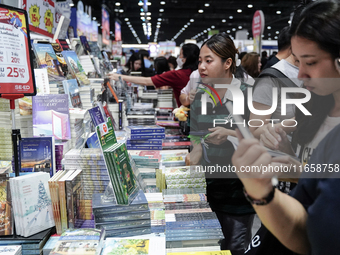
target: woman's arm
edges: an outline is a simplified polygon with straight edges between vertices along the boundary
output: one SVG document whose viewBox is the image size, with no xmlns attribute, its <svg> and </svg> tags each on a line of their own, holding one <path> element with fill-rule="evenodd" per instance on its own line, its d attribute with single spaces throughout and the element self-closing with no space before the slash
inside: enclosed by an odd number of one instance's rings
<svg viewBox="0 0 340 255">
<path fill-rule="evenodd" d="M 118 78 L 121 77 L 124 81 L 134 83 L 139 85 L 148 86 L 155 86 L 151 78 L 149 77 L 140 77 L 134 76 L 122 75 L 114 73 L 110 74 L 109 73 L 109 78 L 110 78 L 116 81 L 120 79 Z"/>
<path fill-rule="evenodd" d="M 265 205 L 257 206 L 253 206 L 263 223 L 274 236 L 276 236 L 281 243 L 291 250 L 300 254 L 307 254 L 311 248 L 308 239 L 306 226 L 307 216 L 307 212 L 300 202 L 293 198 L 277 190 L 276 190 L 272 201 Z M 255 139 L 242 139 L 241 135 L 237 131 L 240 143 L 232 158 L 232 163 L 237 169 L 237 173 L 243 184 L 249 196 L 254 199 L 262 199 L 268 196 L 272 189 L 272 185 L 271 180 L 272 174 L 268 174 L 245 171 L 245 166 L 251 167 L 259 169 L 270 164 L 272 159 L 265 148 L 259 144 L 259 141 Z"/>
</svg>

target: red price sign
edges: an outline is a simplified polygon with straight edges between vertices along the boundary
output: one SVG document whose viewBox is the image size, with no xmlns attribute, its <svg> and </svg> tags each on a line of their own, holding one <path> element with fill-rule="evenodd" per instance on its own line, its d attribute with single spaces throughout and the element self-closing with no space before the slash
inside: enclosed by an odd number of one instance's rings
<svg viewBox="0 0 340 255">
<path fill-rule="evenodd" d="M 254 13 L 252 25 L 252 30 L 253 36 L 254 38 L 262 35 L 264 30 L 264 23 L 265 25 L 264 15 L 262 11 L 258 10 Z"/>
<path fill-rule="evenodd" d="M 19 94 L 27 96 L 32 96 L 36 94 L 36 90 L 33 72 L 33 66 L 30 54 L 30 39 L 28 25 L 27 21 L 28 17 L 26 11 L 12 7 L 5 6 L 0 4 L 0 49 L 6 48 L 6 50 L 0 50 L 0 95 L 7 94 Z M 34 6 L 31 11 L 30 15 L 33 20 L 39 21 L 39 10 Z"/>
</svg>

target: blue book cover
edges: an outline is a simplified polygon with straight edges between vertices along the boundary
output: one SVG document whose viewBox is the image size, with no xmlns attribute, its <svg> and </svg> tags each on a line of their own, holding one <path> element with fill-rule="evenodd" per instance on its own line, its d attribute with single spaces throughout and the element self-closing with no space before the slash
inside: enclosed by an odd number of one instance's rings
<svg viewBox="0 0 340 255">
<path fill-rule="evenodd" d="M 129 137 L 130 140 L 139 140 L 156 139 L 163 139 L 165 138 L 165 134 L 155 133 L 151 133 L 153 134 L 131 134 Z"/>
<path fill-rule="evenodd" d="M 73 108 L 82 108 L 82 105 L 79 90 L 78 84 L 76 79 L 73 79 L 69 80 L 64 80 L 63 83 L 64 91 L 66 95 L 67 93 L 69 100 L 69 106 Z"/>
<path fill-rule="evenodd" d="M 150 139 L 148 140 L 127 140 L 126 143 L 127 145 L 136 146 L 143 145 L 141 146 L 146 145 L 151 145 L 156 146 L 154 145 L 162 146 L 162 141 L 164 140 L 160 139 Z"/>
<path fill-rule="evenodd" d="M 90 148 L 100 148 L 100 145 L 97 134 L 94 132 L 90 134 L 89 139 L 88 137 L 86 144 L 87 142 L 87 147 Z"/>
<path fill-rule="evenodd" d="M 104 123 L 105 121 L 104 117 L 101 110 L 99 106 L 97 106 L 95 107 L 88 110 L 88 111 L 91 117 L 92 121 L 94 125 L 94 126 L 98 126 L 100 124 Z"/>
<path fill-rule="evenodd" d="M 62 51 L 62 54 L 72 74 L 73 78 L 76 78 L 81 86 L 90 84 L 90 82 L 82 66 L 76 53 L 77 52 L 71 51 Z"/>
<path fill-rule="evenodd" d="M 23 138 L 19 142 L 19 151 L 21 160 L 20 169 L 21 172 L 48 172 L 52 177 L 55 172 L 55 165 L 54 161 L 55 157 L 54 150 L 55 150 L 54 141 L 54 137 L 36 137 L 34 138 Z"/>
<path fill-rule="evenodd" d="M 160 133 L 164 133 L 166 128 L 155 125 L 150 125 L 152 126 L 129 126 L 126 128 L 128 133 L 133 134 L 147 134 Z"/>
<path fill-rule="evenodd" d="M 162 146 L 151 146 L 153 145 L 139 146 L 127 145 L 127 149 L 130 150 L 162 150 Z M 144 165 L 148 165 L 147 163 Z"/>
<path fill-rule="evenodd" d="M 33 137 L 44 137 L 53 136 L 57 139 L 71 139 L 70 123 L 69 116 L 69 108 L 68 95 L 64 94 L 51 94 L 47 95 L 44 95 L 32 97 L 33 114 Z"/>
</svg>

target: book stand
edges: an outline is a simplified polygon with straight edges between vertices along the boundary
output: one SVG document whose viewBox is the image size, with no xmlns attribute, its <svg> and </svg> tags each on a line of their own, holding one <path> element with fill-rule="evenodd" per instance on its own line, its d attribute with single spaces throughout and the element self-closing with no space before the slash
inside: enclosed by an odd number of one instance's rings
<svg viewBox="0 0 340 255">
<path fill-rule="evenodd" d="M 19 176 L 19 162 L 18 145 L 18 141 L 22 139 L 21 138 L 20 129 L 16 129 L 15 116 L 15 99 L 23 98 L 25 94 L 2 94 L 1 97 L 10 100 L 10 107 L 12 119 L 12 133 L 11 138 L 12 136 L 13 156 L 14 156 L 15 176 Z M 13 218 L 13 238 L 16 239 L 17 237 L 16 233 L 14 217 Z"/>
</svg>

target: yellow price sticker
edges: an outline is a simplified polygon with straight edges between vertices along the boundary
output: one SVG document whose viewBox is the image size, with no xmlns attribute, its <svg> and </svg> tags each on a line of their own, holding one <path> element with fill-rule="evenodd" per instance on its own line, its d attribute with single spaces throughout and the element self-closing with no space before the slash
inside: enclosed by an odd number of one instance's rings
<svg viewBox="0 0 340 255">
<path fill-rule="evenodd" d="M 30 20 L 33 26 L 35 27 L 39 27 L 41 15 L 40 17 L 40 8 L 36 5 L 32 5 L 29 9 L 29 14 Z"/>
<path fill-rule="evenodd" d="M 46 28 L 49 33 L 52 33 L 53 25 L 53 15 L 50 9 L 48 9 L 45 13 L 44 17 L 44 21 L 45 25 Z"/>
</svg>

